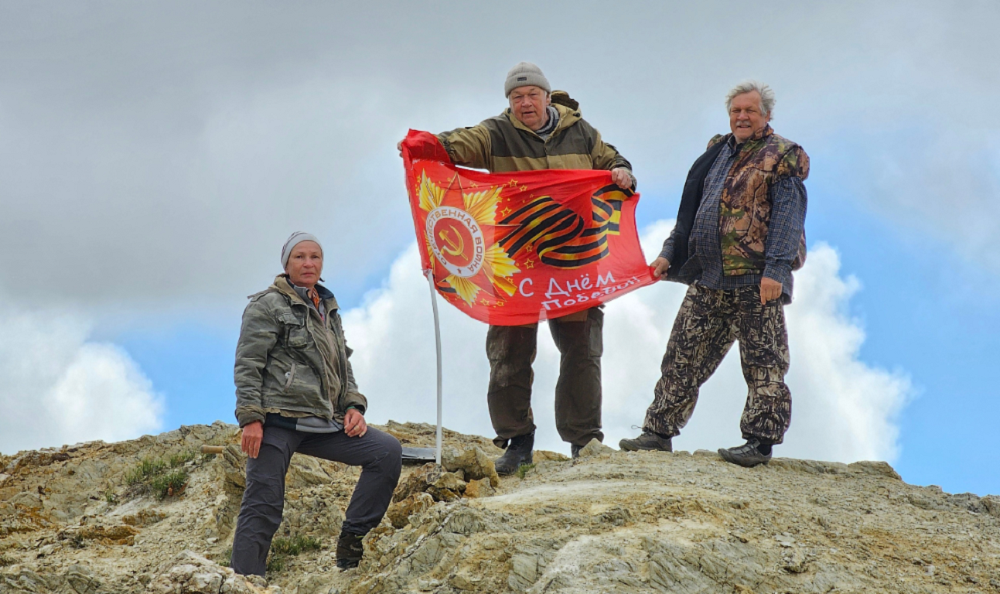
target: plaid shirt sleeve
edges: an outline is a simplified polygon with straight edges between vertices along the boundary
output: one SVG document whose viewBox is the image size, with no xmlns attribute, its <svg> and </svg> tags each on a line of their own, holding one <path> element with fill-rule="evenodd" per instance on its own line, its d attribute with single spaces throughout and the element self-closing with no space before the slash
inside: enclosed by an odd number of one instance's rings
<svg viewBox="0 0 1000 594">
<path fill-rule="evenodd" d="M 796 255 L 804 227 L 807 205 L 807 194 L 802 180 L 797 177 L 790 177 L 779 180 L 772 187 L 772 209 L 765 249 L 765 265 L 764 276 L 782 283 L 786 290 L 791 287 L 791 265 Z"/>
</svg>

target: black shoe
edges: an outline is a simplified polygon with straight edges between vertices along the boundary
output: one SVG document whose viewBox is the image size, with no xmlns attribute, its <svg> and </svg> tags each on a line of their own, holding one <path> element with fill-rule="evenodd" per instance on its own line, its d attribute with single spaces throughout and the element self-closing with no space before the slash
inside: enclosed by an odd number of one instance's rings
<svg viewBox="0 0 1000 594">
<path fill-rule="evenodd" d="M 619 443 L 620 449 L 626 451 L 636 451 L 643 450 L 672 452 L 672 439 L 648 430 L 644 430 L 642 434 L 634 439 L 622 439 Z"/>
<path fill-rule="evenodd" d="M 749 468 L 761 464 L 765 464 L 772 458 L 771 448 L 771 444 L 766 444 L 755 438 L 751 438 L 744 445 L 726 449 L 719 449 L 718 452 L 722 458 L 728 462 Z"/>
<path fill-rule="evenodd" d="M 336 562 L 339 569 L 344 570 L 358 567 L 364 553 L 363 542 L 364 535 L 358 535 L 342 531 L 338 540 L 336 552 Z"/>
<path fill-rule="evenodd" d="M 534 432 L 528 434 L 512 438 L 504 454 L 495 461 L 495 468 L 498 474 L 502 476 L 511 475 L 517 472 L 518 468 L 524 464 L 531 464 L 533 460 L 533 450 Z"/>
<path fill-rule="evenodd" d="M 579 458 L 580 451 L 586 446 L 581 446 L 577 445 L 573 444 L 575 445 L 571 445 L 571 451 L 572 459 L 576 459 Z"/>
</svg>

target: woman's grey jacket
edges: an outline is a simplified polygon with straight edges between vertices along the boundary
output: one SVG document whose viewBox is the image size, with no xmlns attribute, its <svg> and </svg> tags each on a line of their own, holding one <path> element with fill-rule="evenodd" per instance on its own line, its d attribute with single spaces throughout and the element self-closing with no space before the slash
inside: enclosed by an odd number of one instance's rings
<svg viewBox="0 0 1000 594">
<path fill-rule="evenodd" d="M 252 296 L 243 316 L 241 332 L 236 350 L 235 377 L 237 404 L 235 414 L 241 427 L 255 421 L 264 421 L 266 413 L 288 413 L 292 416 L 314 416 L 342 423 L 347 407 L 353 407 L 364 413 L 367 407 L 367 400 L 358 390 L 348 358 L 352 351 L 346 345 L 337 303 L 332 293 L 320 285 L 315 286 L 321 300 L 319 307 L 325 314 L 325 318 L 296 292 L 285 275 L 279 275 L 268 289 Z"/>
</svg>

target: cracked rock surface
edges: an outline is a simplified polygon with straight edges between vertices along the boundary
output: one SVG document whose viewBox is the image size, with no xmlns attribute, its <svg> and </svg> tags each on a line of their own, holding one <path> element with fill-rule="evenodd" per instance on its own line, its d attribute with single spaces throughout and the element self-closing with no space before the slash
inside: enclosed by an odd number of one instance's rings
<svg viewBox="0 0 1000 594">
<path fill-rule="evenodd" d="M 768 466 L 746 469 L 724 463 L 714 452 L 620 452 L 595 443 L 575 462 L 552 452 L 536 452 L 535 466 L 520 476 L 497 477 L 491 461 L 501 453 L 487 438 L 445 431 L 444 466 L 406 467 L 389 515 L 365 540 L 365 557 L 359 568 L 340 573 L 335 566 L 335 546 L 345 508 L 359 473 L 358 469 L 296 455 L 288 475 L 285 515 L 277 537 L 311 539 L 320 545 L 283 557 L 266 578 L 244 579 L 225 567 L 245 478 L 236 427 L 219 422 L 113 444 L 98 442 L 0 457 L 0 593 L 73 594 L 137 593 L 342 594 L 413 592 L 464 593 L 797 593 L 890 592 L 911 593 L 1000 592 L 1000 497 L 946 494 L 938 488 L 906 485 L 885 462 L 836 463 L 775 458 Z M 125 477 L 143 459 L 168 459 L 174 455 L 190 479 L 180 493 L 162 499 L 128 490 Z M 433 426 L 391 422 L 382 428 L 409 446 L 433 446 Z M 222 455 L 189 457 L 202 444 L 223 445 Z"/>
</svg>

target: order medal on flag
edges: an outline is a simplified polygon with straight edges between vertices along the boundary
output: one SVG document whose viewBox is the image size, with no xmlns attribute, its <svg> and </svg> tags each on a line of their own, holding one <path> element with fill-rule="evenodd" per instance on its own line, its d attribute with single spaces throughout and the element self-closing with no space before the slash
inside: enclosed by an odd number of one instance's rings
<svg viewBox="0 0 1000 594">
<path fill-rule="evenodd" d="M 424 270 L 432 272 L 434 287 L 447 301 L 475 319 L 495 325 L 522 325 L 562 316 L 593 307 L 654 282 L 639 245 L 633 214 L 640 196 L 611 183 L 610 171 L 584 170 L 551 170 L 493 174 L 453 166 L 435 136 L 411 130 L 402 144 L 409 196 Z"/>
</svg>

